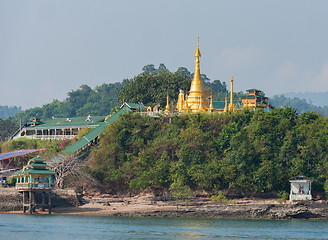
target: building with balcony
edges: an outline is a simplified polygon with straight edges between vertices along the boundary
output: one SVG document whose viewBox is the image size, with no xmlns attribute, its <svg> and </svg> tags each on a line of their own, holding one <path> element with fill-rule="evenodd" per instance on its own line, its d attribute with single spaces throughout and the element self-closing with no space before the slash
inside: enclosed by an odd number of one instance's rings
<svg viewBox="0 0 328 240">
<path fill-rule="evenodd" d="M 30 215 L 34 212 L 36 208 L 41 207 L 43 211 L 46 207 L 49 211 L 49 215 L 51 212 L 51 193 L 53 186 L 53 176 L 55 173 L 49 170 L 46 163 L 44 159 L 36 157 L 29 160 L 28 164 L 18 171 L 11 175 L 16 178 L 16 189 L 23 194 L 23 212 L 25 213 L 28 208 Z M 36 194 L 41 195 L 41 203 L 37 202 Z"/>
</svg>

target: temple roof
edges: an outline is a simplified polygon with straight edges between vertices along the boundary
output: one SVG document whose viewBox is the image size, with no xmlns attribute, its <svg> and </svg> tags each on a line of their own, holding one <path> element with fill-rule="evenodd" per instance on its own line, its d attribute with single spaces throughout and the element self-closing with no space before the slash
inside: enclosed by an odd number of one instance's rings
<svg viewBox="0 0 328 240">
<path fill-rule="evenodd" d="M 263 92 L 261 90 L 255 89 L 249 89 L 245 91 L 258 91 Z"/>
<path fill-rule="evenodd" d="M 30 159 L 27 165 L 25 166 L 20 170 L 14 173 L 13 172 L 13 176 L 25 175 L 32 174 L 39 174 L 50 175 L 54 175 L 55 173 L 47 169 L 47 165 L 45 162 L 46 160 L 42 158 L 38 157 L 37 157 Z"/>
<path fill-rule="evenodd" d="M 269 98 L 261 95 L 250 95 L 246 96 L 240 97 L 241 99 L 244 98 L 265 98 L 265 99 Z"/>
</svg>

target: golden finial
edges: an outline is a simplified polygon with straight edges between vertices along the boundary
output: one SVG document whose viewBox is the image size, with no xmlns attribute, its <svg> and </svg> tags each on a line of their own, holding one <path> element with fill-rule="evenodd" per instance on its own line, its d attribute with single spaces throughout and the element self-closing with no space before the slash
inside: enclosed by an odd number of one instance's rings
<svg viewBox="0 0 328 240">
<path fill-rule="evenodd" d="M 197 48 L 194 56 L 198 58 L 199 57 L 201 57 L 201 54 L 199 48 L 199 35 L 198 37 L 197 44 Z"/>
</svg>

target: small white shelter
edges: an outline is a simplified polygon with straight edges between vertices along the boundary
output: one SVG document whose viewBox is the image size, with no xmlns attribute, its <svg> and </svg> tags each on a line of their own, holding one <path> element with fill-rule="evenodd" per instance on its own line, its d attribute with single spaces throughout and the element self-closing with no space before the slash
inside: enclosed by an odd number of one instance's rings
<svg viewBox="0 0 328 240">
<path fill-rule="evenodd" d="M 311 184 L 312 180 L 304 176 L 298 176 L 296 179 L 288 181 L 291 183 L 290 194 L 289 200 L 291 201 L 306 200 L 312 200 L 311 189 Z"/>
</svg>

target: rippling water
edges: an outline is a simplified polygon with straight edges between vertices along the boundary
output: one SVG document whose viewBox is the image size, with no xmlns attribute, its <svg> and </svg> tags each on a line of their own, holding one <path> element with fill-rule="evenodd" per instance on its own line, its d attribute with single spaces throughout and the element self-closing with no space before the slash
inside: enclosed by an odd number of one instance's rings
<svg viewBox="0 0 328 240">
<path fill-rule="evenodd" d="M 175 218 L 142 218 L 108 217 L 72 216 L 44 215 L 22 215 L 0 214 L 0 229 L 1 239 L 77 239 L 81 240 L 86 239 L 183 239 L 289 239 L 328 239 L 328 221 L 290 220 L 238 220 L 216 219 L 197 219 Z"/>
</svg>

